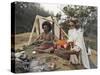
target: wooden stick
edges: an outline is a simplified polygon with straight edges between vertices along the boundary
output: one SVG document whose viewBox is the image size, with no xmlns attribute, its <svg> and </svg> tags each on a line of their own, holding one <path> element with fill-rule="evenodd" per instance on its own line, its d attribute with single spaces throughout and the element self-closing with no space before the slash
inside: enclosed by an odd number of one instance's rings
<svg viewBox="0 0 100 75">
<path fill-rule="evenodd" d="M 37 25 L 33 25 L 32 31 L 30 35 L 29 40 L 27 45 L 30 45 L 32 37 L 32 35 L 36 26 Z"/>
</svg>

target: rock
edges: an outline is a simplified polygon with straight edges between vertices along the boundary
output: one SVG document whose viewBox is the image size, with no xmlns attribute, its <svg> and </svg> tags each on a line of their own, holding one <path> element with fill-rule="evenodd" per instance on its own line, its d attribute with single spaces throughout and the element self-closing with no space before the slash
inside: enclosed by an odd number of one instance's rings
<svg viewBox="0 0 100 75">
<path fill-rule="evenodd" d="M 47 63 L 46 58 L 42 57 L 38 58 L 38 56 L 35 60 L 34 58 L 30 63 L 30 67 L 29 65 L 30 69 L 30 72 L 38 72 L 47 71 L 51 71 L 55 69 L 55 64 L 53 63 L 48 62 Z"/>
<path fill-rule="evenodd" d="M 26 67 L 22 62 L 16 61 L 15 64 L 15 72 L 18 73 L 23 73 L 28 72 L 28 68 L 27 70 Z"/>
<path fill-rule="evenodd" d="M 26 54 L 24 52 L 19 58 L 22 60 L 26 60 L 27 58 Z"/>
<path fill-rule="evenodd" d="M 30 62 L 30 68 L 37 66 L 39 63 L 39 61 L 34 59 Z"/>
<path fill-rule="evenodd" d="M 22 60 L 18 58 L 15 58 L 15 61 L 20 62 L 22 62 Z"/>
<path fill-rule="evenodd" d="M 15 57 L 20 57 L 23 53 L 24 55 L 25 51 L 23 51 L 15 53 Z"/>
<path fill-rule="evenodd" d="M 56 67 L 56 63 L 55 62 L 51 62 L 47 64 L 49 65 L 47 66 L 51 69 L 49 70 L 54 70 Z"/>
<path fill-rule="evenodd" d="M 26 56 L 25 51 L 23 51 L 15 53 L 15 57 L 16 61 L 19 60 L 17 61 L 22 60 L 23 61 L 27 59 L 27 54 Z"/>
<path fill-rule="evenodd" d="M 18 73 L 22 73 L 29 72 L 29 66 L 30 62 L 25 60 L 25 61 L 22 60 L 17 58 L 15 62 L 15 72 Z"/>
</svg>

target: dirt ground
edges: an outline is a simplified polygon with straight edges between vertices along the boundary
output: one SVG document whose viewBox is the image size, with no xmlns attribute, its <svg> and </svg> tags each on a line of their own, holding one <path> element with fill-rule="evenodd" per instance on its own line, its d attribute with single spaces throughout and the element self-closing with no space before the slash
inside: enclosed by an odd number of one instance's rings
<svg viewBox="0 0 100 75">
<path fill-rule="evenodd" d="M 15 50 L 20 50 L 18 49 L 22 50 L 24 45 L 27 45 L 29 39 L 30 33 L 21 33 L 23 34 L 19 34 L 15 35 Z M 64 70 L 77 69 L 79 68 L 82 69 L 82 67 L 78 66 L 78 68 L 74 67 L 71 65 L 67 65 L 67 67 L 61 64 L 66 64 L 66 61 L 68 64 L 68 61 L 65 60 L 59 57 L 57 57 L 61 60 L 58 60 L 57 64 L 59 65 L 58 68 L 59 66 L 62 67 L 58 70 Z M 96 50 L 92 50 L 92 55 L 90 56 L 90 60 L 91 60 L 93 64 L 97 65 L 97 54 Z M 49 55 L 51 54 L 45 54 L 44 53 L 44 57 L 50 56 L 54 56 L 55 58 L 55 55 L 51 55 L 53 54 Z M 32 41 L 36 38 L 36 34 L 33 34 Z M 43 56 L 43 55 L 39 54 L 38 56 L 41 56 L 39 57 Z"/>
</svg>

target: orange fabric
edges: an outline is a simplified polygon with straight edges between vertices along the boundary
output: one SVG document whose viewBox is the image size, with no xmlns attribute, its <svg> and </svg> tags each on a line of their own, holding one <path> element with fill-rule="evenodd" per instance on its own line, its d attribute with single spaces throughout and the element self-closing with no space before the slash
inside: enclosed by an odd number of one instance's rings
<svg viewBox="0 0 100 75">
<path fill-rule="evenodd" d="M 64 45 L 66 43 L 65 40 L 59 40 L 55 43 L 58 45 Z"/>
<path fill-rule="evenodd" d="M 58 40 L 56 43 L 56 45 L 61 47 L 66 48 L 67 46 L 67 41 L 65 40 Z"/>
</svg>

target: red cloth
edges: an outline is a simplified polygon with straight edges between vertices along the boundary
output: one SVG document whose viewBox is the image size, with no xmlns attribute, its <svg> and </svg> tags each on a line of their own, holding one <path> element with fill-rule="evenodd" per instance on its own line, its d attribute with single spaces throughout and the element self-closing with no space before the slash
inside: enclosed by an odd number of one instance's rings
<svg viewBox="0 0 100 75">
<path fill-rule="evenodd" d="M 38 48 L 44 50 L 54 46 L 52 43 L 52 45 L 50 44 L 44 44 L 42 45 Z"/>
</svg>

